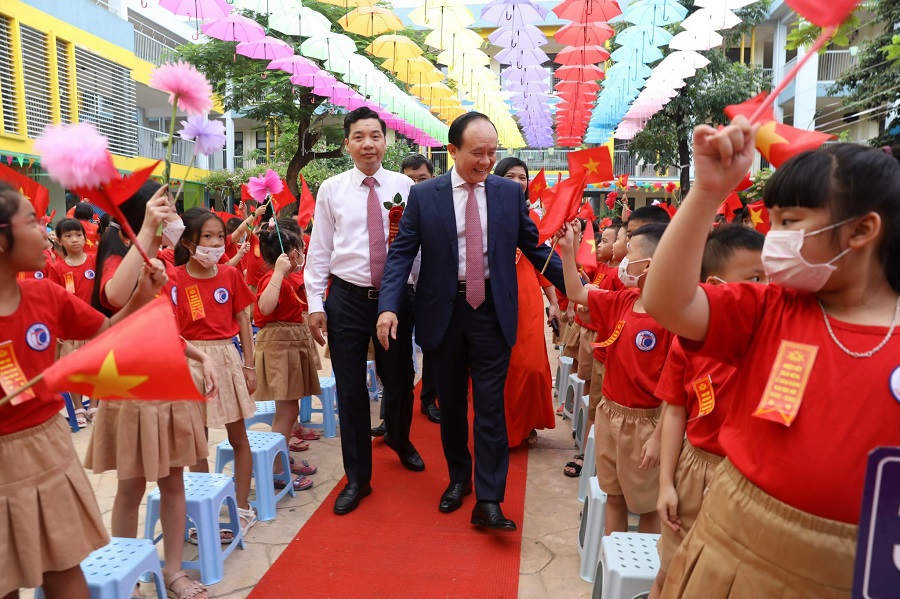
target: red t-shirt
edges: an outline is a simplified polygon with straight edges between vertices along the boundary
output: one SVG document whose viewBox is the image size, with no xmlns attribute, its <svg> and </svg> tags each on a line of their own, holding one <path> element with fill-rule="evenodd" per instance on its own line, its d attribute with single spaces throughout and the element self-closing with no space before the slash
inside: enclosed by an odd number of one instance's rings
<svg viewBox="0 0 900 599">
<path fill-rule="evenodd" d="M 733 399 L 737 377 L 737 369 L 715 360 L 692 353 L 685 352 L 677 336 L 671 346 L 655 393 L 658 398 L 670 404 L 685 407 L 687 419 L 686 426 L 686 436 L 693 446 L 718 456 L 726 455 L 718 440 L 719 431 Z M 713 410 L 701 417 L 700 413 L 701 404 L 697 389 L 705 384 L 712 386 Z"/>
<path fill-rule="evenodd" d="M 90 304 L 95 280 L 95 272 L 96 256 L 91 254 L 85 254 L 86 259 L 81 265 L 71 266 L 63 259 L 57 260 L 48 271 L 48 279 L 60 285 L 70 292 L 75 294 L 84 302 Z"/>
<path fill-rule="evenodd" d="M 10 349 L 14 353 L 16 362 L 21 369 L 25 379 L 29 380 L 51 366 L 54 361 L 58 338 L 77 340 L 88 339 L 95 335 L 105 320 L 104 316 L 63 288 L 45 281 L 27 280 L 18 282 L 21 295 L 20 302 L 15 312 L 7 316 L 0 316 L 0 367 L 9 368 Z M 0 407 L 0 436 L 34 427 L 55 416 L 64 406 L 60 396 L 47 390 L 43 381 L 33 387 L 36 397 L 18 405 L 14 406 L 8 403 Z M 3 396 L 12 389 L 4 389 Z"/>
<path fill-rule="evenodd" d="M 258 286 L 261 277 L 270 269 L 261 256 L 259 240 L 256 235 L 249 236 L 250 250 L 243 259 L 246 270 L 246 283 L 250 286 Z"/>
<path fill-rule="evenodd" d="M 159 249 L 157 253 L 156 257 L 166 263 L 174 266 L 174 248 L 168 248 Z"/>
<path fill-rule="evenodd" d="M 626 407 L 641 409 L 657 408 L 661 403 L 654 394 L 673 336 L 648 314 L 633 311 L 633 307 L 640 294 L 635 290 L 611 292 L 592 290 L 587 297 L 591 320 L 598 325 L 598 343 L 611 337 L 620 321 L 625 322 L 615 341 L 607 347 L 606 363 L 607 367 L 601 392 L 606 398 Z"/>
<path fill-rule="evenodd" d="M 123 257 L 116 255 L 109 255 L 103 265 L 103 272 L 100 284 L 100 292 L 99 296 L 101 304 L 106 308 L 115 313 L 121 308 L 112 306 L 109 302 L 106 296 L 105 288 L 107 284 L 112 278 L 122 262 Z M 173 306 L 177 304 L 176 281 L 177 275 L 175 268 L 170 263 L 163 261 L 168 279 L 167 283 L 162 289 L 160 293 L 166 295 L 169 299 Z"/>
<path fill-rule="evenodd" d="M 598 286 L 600 290 L 611 291 L 617 291 L 624 290 L 627 288 L 621 282 L 618 276 L 618 267 L 614 268 L 604 263 L 599 263 L 596 273 L 590 283 Z M 606 352 L 605 348 L 595 349 L 595 355 L 600 362 L 605 361 Z M 597 331 L 597 326 L 593 323 L 587 323 L 583 325 L 592 330 Z"/>
<path fill-rule="evenodd" d="M 264 315 L 259 311 L 258 300 L 272 279 L 275 270 L 270 270 L 260 277 L 257 293 L 257 302 L 254 307 L 254 323 L 261 328 L 272 322 L 286 322 L 303 323 L 303 312 L 308 310 L 302 274 L 294 273 L 287 275 L 282 282 L 277 305 L 274 311 L 268 315 Z"/>
<path fill-rule="evenodd" d="M 36 271 L 24 271 L 17 273 L 17 278 L 19 281 L 28 280 L 41 280 L 47 277 L 50 270 L 60 257 L 51 249 L 47 249 L 42 252 L 46 258 L 45 266 L 41 269 Z"/>
<path fill-rule="evenodd" d="M 826 518 L 856 524 L 859 518 L 868 452 L 879 446 L 900 446 L 900 335 L 895 334 L 886 346 L 869 358 L 853 358 L 842 351 L 831 339 L 814 294 L 785 289 L 777 285 L 731 284 L 717 287 L 702 285 L 710 304 L 709 332 L 703 344 L 682 340 L 685 350 L 716 358 L 739 369 L 732 402 L 718 439 L 734 466 L 753 483 L 777 499 L 799 509 Z M 782 340 L 818 347 L 799 410 L 791 426 L 752 416 L 762 398 Z M 888 328 L 850 324 L 829 318 L 834 334 L 846 348 L 856 352 L 871 350 L 885 338 Z"/>
<path fill-rule="evenodd" d="M 234 316 L 254 302 L 254 296 L 235 268 L 228 265 L 219 265 L 217 275 L 208 279 L 198 279 L 187 273 L 187 265 L 176 267 L 177 293 L 177 314 L 182 336 L 188 340 L 215 340 L 228 339 L 238 334 L 240 328 Z"/>
</svg>

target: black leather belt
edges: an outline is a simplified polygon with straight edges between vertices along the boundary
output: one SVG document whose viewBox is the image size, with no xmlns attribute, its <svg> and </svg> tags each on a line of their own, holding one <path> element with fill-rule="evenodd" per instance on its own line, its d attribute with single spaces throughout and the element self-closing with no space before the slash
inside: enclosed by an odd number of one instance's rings
<svg viewBox="0 0 900 599">
<path fill-rule="evenodd" d="M 374 287 L 361 287 L 348 282 L 336 276 L 332 276 L 332 285 L 354 294 L 362 296 L 370 300 L 379 300 L 379 289 Z M 406 285 L 408 291 L 413 291 L 413 285 Z"/>
<path fill-rule="evenodd" d="M 466 280 L 462 280 L 458 281 L 457 288 L 457 293 L 466 293 Z M 485 279 L 485 289 L 488 289 L 490 284 L 490 279 Z"/>
</svg>

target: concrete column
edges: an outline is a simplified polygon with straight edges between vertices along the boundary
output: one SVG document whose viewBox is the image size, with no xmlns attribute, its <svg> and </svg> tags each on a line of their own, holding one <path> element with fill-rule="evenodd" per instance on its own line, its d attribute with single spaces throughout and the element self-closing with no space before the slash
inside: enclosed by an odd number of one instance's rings
<svg viewBox="0 0 900 599">
<path fill-rule="evenodd" d="M 225 168 L 229 171 L 234 171 L 235 135 L 234 127 L 233 112 L 229 110 L 224 114 L 226 133 L 226 147 Z"/>
<path fill-rule="evenodd" d="M 773 87 L 779 83 L 783 78 L 785 73 L 786 53 L 785 49 L 788 25 L 785 19 L 781 18 L 776 24 L 774 33 L 773 50 L 773 71 L 772 75 L 773 81 Z M 777 121 L 783 121 L 783 111 L 776 101 L 773 107 L 775 116 Z"/>
<path fill-rule="evenodd" d="M 815 122 L 818 76 L 818 53 L 814 53 L 799 72 L 794 84 L 794 127 L 811 130 L 815 128 Z M 802 59 L 809 51 L 801 47 L 798 51 L 798 61 Z"/>
</svg>

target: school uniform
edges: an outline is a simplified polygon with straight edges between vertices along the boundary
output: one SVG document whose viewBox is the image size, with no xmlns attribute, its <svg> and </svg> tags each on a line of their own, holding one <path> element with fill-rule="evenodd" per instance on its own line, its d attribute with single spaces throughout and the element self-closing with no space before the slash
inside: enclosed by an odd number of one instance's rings
<svg viewBox="0 0 900 599">
<path fill-rule="evenodd" d="M 736 389 L 737 369 L 714 359 L 685 352 L 677 337 L 671 347 L 655 393 L 658 398 L 669 404 L 684 407 L 686 414 L 686 436 L 676 467 L 674 483 L 678 496 L 678 516 L 681 521 L 680 531 L 674 531 L 663 525 L 658 547 L 661 569 L 667 572 L 673 555 L 696 520 L 703 502 L 704 494 L 725 454 L 718 440 L 718 434 Z"/>
<path fill-rule="evenodd" d="M 254 234 L 250 234 L 249 238 L 250 248 L 249 252 L 245 254 L 242 260 L 246 271 L 245 280 L 248 286 L 253 287 L 257 287 L 262 276 L 270 269 L 261 256 L 261 252 L 259 238 Z"/>
<path fill-rule="evenodd" d="M 43 572 L 65 570 L 76 566 L 93 551 L 108 544 L 109 540 L 93 490 L 79 461 L 65 420 L 57 416 L 65 404 L 58 394 L 50 392 L 42 382 L 18 398 L 27 400 L 16 405 L 8 403 L 0 407 L 0 553 L 0 597 L 20 588 L 33 588 L 42 585 Z M 45 281 L 26 280 L 18 283 L 21 295 L 19 306 L 10 316 L 0 316 L 0 379 L 4 395 L 53 365 L 58 335 L 74 339 L 93 338 L 105 320 L 104 316 L 64 289 Z"/>
<path fill-rule="evenodd" d="M 663 597 L 691 597 L 762 596 L 836 598 L 849 596 L 868 452 L 877 447 L 900 445 L 900 336 L 893 336 L 882 349 L 869 358 L 854 358 L 840 349 L 829 334 L 815 295 L 771 285 L 738 284 L 716 287 L 702 285 L 710 304 L 709 334 L 701 344 L 683 340 L 684 348 L 739 368 L 732 403 L 718 437 L 728 459 L 719 466 L 697 521 L 672 560 Z M 854 325 L 829 318 L 834 335 L 850 350 L 860 352 L 875 348 L 888 334 L 887 327 Z M 791 408 L 774 411 L 789 396 Z"/>
<path fill-rule="evenodd" d="M 47 279 L 65 288 L 68 292 L 73 294 L 86 303 L 90 304 L 94 286 L 96 258 L 95 254 L 85 254 L 85 260 L 82 264 L 75 266 L 70 265 L 65 259 L 60 259 L 51 264 L 47 271 Z M 86 340 L 76 340 L 60 339 L 58 357 L 65 356 L 86 344 Z"/>
<path fill-rule="evenodd" d="M 209 398 L 205 405 L 206 427 L 221 429 L 227 424 L 252 417 L 256 411 L 256 406 L 247 389 L 243 369 L 243 362 L 237 348 L 231 339 L 239 333 L 240 327 L 234 317 L 253 303 L 254 297 L 237 270 L 226 264 L 218 264 L 216 276 L 202 279 L 194 277 L 188 273 L 186 264 L 176 268 L 177 293 L 177 313 L 181 336 L 212 358 L 219 378 L 217 395 Z M 188 360 L 194 382 L 202 393 L 206 392 L 202 366 L 199 362 Z"/>
<path fill-rule="evenodd" d="M 311 334 L 303 316 L 306 309 L 305 294 L 302 275 L 298 273 L 287 274 L 282 281 L 277 304 L 272 314 L 264 315 L 259 311 L 258 300 L 270 283 L 274 271 L 270 270 L 260 278 L 257 293 L 257 302 L 254 306 L 254 321 L 260 328 L 257 335 L 254 358 L 257 375 L 257 387 L 253 397 L 258 400 L 295 401 L 303 397 L 321 393 L 316 362 L 317 352 L 312 344 Z"/>
<path fill-rule="evenodd" d="M 602 396 L 602 384 L 606 369 L 605 364 L 607 351 L 605 347 L 593 347 L 604 339 L 597 340 L 597 324 L 592 322 L 585 325 L 592 331 L 591 340 L 582 351 L 579 357 L 579 371 L 583 360 L 590 369 L 591 388 L 589 394 L 589 413 L 593 419 Z M 621 291 L 626 289 L 618 277 L 618 269 L 605 264 L 600 264 L 592 283 L 598 286 L 600 290 L 609 291 Z"/>
<path fill-rule="evenodd" d="M 204 428 L 203 403 L 196 401 L 126 401 L 104 400 L 99 403 L 85 460 L 85 467 L 97 474 L 114 469 L 119 480 L 143 477 L 152 482 L 168 476 L 171 468 L 190 467 L 209 455 Z M 121 256 L 113 255 L 106 258 L 101 282 L 100 302 L 109 309 L 114 309 L 105 296 L 105 287 L 123 261 Z M 174 304 L 177 300 L 176 273 L 172 266 L 166 262 L 167 283 L 160 292 Z M 141 339 L 134 339 L 133 343 L 140 343 Z M 180 355 L 172 359 L 183 359 Z"/>
<path fill-rule="evenodd" d="M 640 469 L 642 447 L 651 436 L 658 422 L 662 402 L 653 395 L 673 337 L 648 314 L 633 311 L 633 307 L 639 296 L 638 290 L 611 292 L 595 290 L 589 292 L 588 303 L 591 320 L 598 325 L 598 338 L 607 343 L 607 368 L 602 387 L 602 393 L 595 419 L 598 482 L 602 490 L 608 494 L 624 496 L 629 511 L 638 515 L 655 511 L 658 495 L 659 469 Z"/>
</svg>

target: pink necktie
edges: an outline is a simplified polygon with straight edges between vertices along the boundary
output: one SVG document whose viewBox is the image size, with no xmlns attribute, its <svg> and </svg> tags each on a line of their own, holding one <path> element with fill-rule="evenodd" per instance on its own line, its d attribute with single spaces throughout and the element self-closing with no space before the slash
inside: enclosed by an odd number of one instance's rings
<svg viewBox="0 0 900 599">
<path fill-rule="evenodd" d="M 371 280 L 373 287 L 379 288 L 383 274 L 387 253 L 381 203 L 374 188 L 376 181 L 374 177 L 366 177 L 362 183 L 368 187 L 367 212 L 367 219 L 369 243 Z"/>
<path fill-rule="evenodd" d="M 466 266 L 466 300 L 475 310 L 485 301 L 484 263 L 483 258 L 484 254 L 482 230 L 478 206 L 474 191 L 477 184 L 464 183 L 463 187 L 468 191 L 465 213 Z"/>
</svg>

